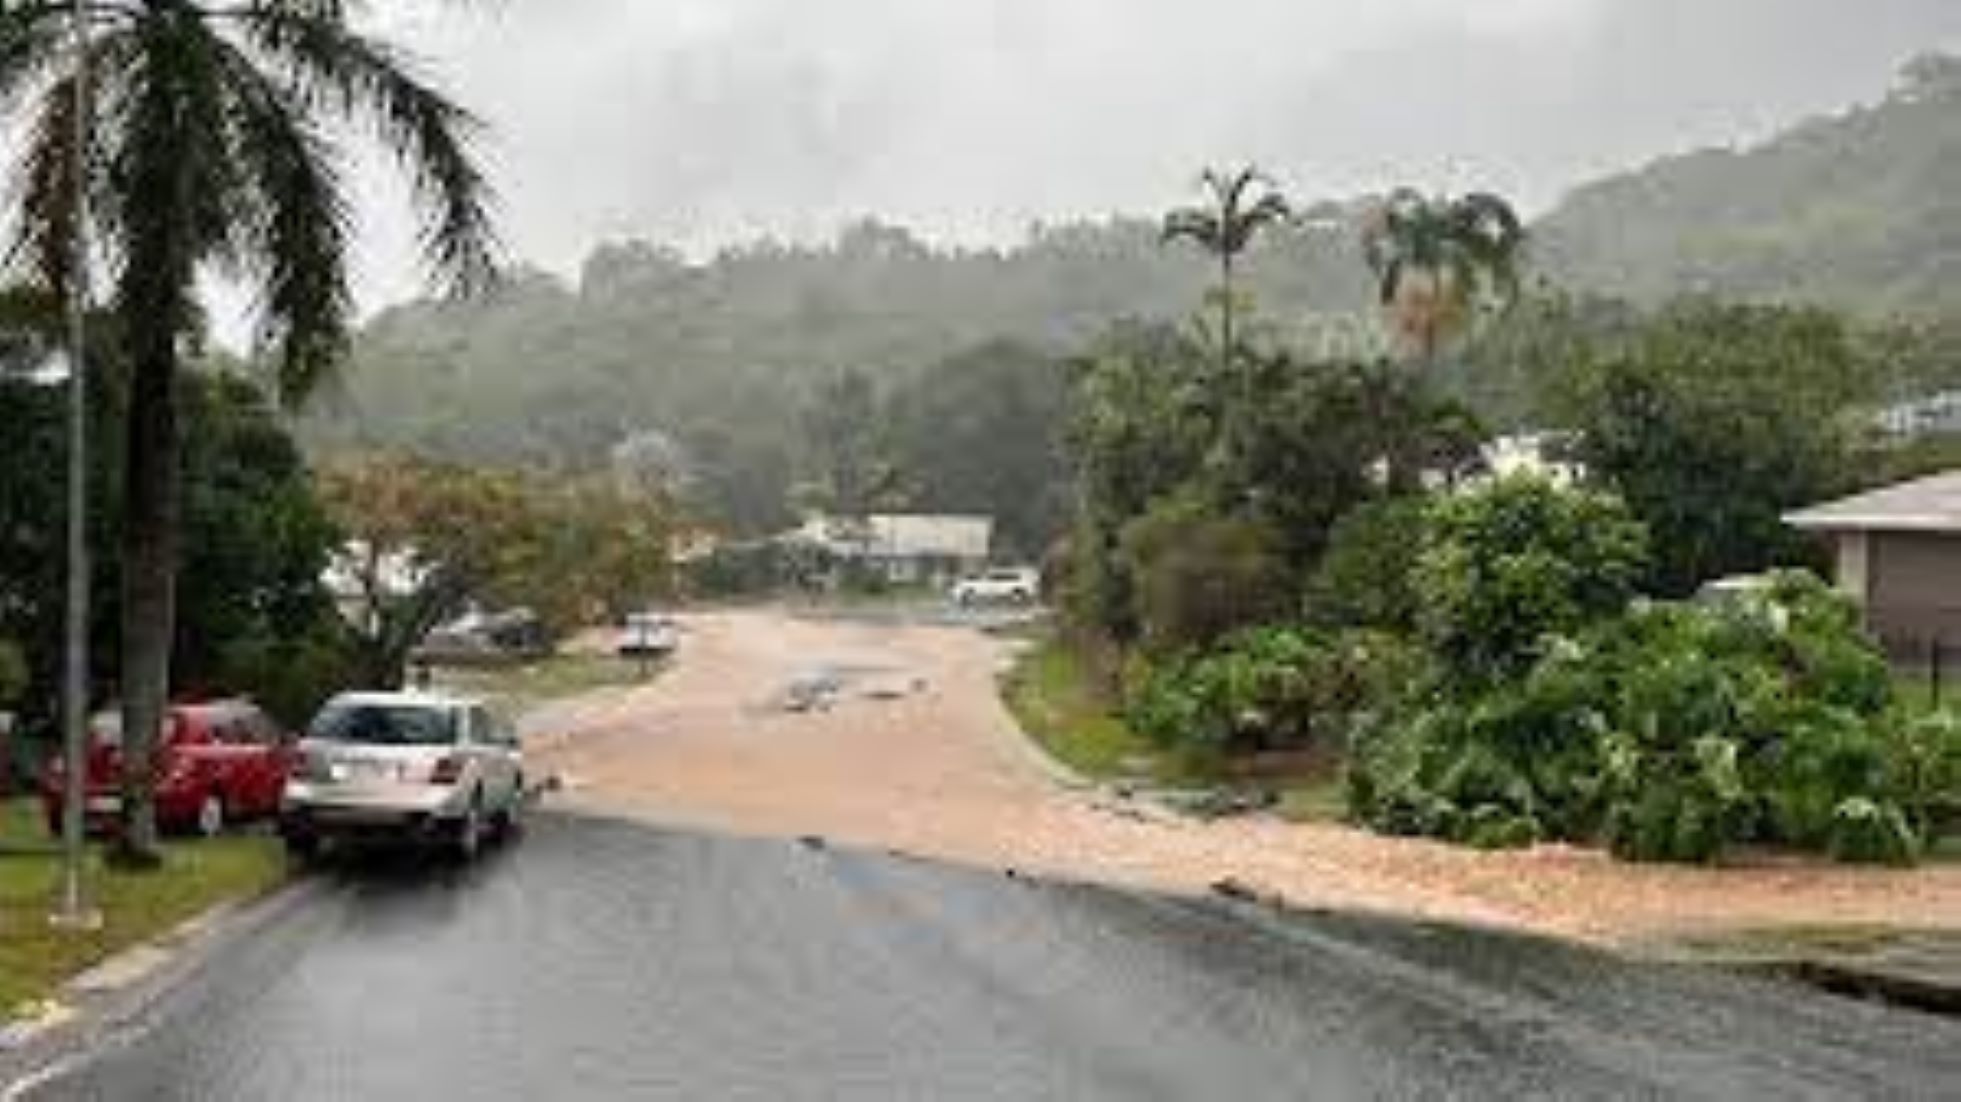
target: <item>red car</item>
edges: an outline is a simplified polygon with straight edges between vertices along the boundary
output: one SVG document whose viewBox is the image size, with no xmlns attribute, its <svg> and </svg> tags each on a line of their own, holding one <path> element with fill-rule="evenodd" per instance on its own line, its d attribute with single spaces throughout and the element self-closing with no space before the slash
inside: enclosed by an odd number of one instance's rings
<svg viewBox="0 0 1961 1102">
<path fill-rule="evenodd" d="M 222 832 L 230 821 L 275 816 L 294 760 L 294 740 L 257 706 L 246 700 L 174 705 L 167 711 L 157 755 L 156 786 L 157 816 L 160 829 L 211 836 Z M 120 820 L 122 757 L 119 716 L 107 714 L 95 717 L 87 756 L 86 807 L 91 830 L 113 830 Z M 43 800 L 51 832 L 60 833 L 64 766 L 58 755 L 44 773 Z"/>
</svg>

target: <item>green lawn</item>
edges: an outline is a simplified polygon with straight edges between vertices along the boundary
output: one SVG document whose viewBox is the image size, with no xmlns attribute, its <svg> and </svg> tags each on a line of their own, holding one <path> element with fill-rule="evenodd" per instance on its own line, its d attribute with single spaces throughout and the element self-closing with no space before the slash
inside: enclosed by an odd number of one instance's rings
<svg viewBox="0 0 1961 1102">
<path fill-rule="evenodd" d="M 1127 728 L 1103 698 L 1076 653 L 1054 640 L 1036 643 L 1021 654 L 1003 682 L 1004 697 L 1022 729 L 1058 761 L 1094 780 L 1171 780 L 1184 773 L 1159 747 Z"/>
<path fill-rule="evenodd" d="M 52 930 L 47 920 L 59 871 L 58 853 L 48 837 L 38 805 L 28 799 L 0 803 L 0 1021 L 51 993 L 61 982 L 121 950 L 162 933 L 223 902 L 260 895 L 283 881 L 288 869 L 277 839 L 268 834 L 238 835 L 210 841 L 173 842 L 166 847 L 166 866 L 158 872 L 143 874 L 109 871 L 91 850 L 87 879 L 91 898 L 105 918 L 102 929 L 82 935 Z"/>
<path fill-rule="evenodd" d="M 1338 822 L 1347 818 L 1347 799 L 1345 783 L 1339 773 L 1290 782 L 1282 788 L 1277 813 L 1289 822 Z"/>
</svg>

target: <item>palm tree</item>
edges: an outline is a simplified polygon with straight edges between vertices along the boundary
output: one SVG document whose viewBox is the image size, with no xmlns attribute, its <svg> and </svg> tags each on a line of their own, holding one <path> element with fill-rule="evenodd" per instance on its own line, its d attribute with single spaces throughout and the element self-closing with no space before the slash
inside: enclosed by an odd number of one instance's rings
<svg viewBox="0 0 1961 1102">
<path fill-rule="evenodd" d="M 156 862 L 152 755 L 169 686 L 180 504 L 178 381 L 182 358 L 200 326 L 198 280 L 211 272 L 245 281 L 260 292 L 261 337 L 281 401 L 296 406 L 334 369 L 347 349 L 351 309 L 347 267 L 350 205 L 333 127 L 364 125 L 395 154 L 414 183 L 430 270 L 451 291 L 466 291 L 487 282 L 494 268 L 488 185 L 470 147 L 475 119 L 421 78 L 401 54 L 353 27 L 353 0 L 82 0 L 92 45 L 84 59 L 67 36 L 70 0 L 0 2 L 0 117 L 23 135 L 16 167 L 21 183 L 13 256 L 50 289 L 76 286 L 70 236 L 79 232 L 109 268 L 110 305 L 120 319 L 128 401 L 124 494 L 121 684 L 126 768 L 121 855 L 143 865 Z"/>
<path fill-rule="evenodd" d="M 1381 303 L 1390 310 L 1403 334 L 1414 343 L 1424 360 L 1433 364 L 1443 343 L 1467 325 L 1475 306 L 1491 299 L 1507 304 L 1516 299 L 1526 232 L 1520 219 L 1505 199 L 1490 193 L 1470 193 L 1458 198 L 1430 199 L 1406 187 L 1391 194 L 1364 229 L 1365 258 L 1378 279 Z"/>
<path fill-rule="evenodd" d="M 1194 242 L 1217 260 L 1219 267 L 1220 348 L 1222 365 L 1229 370 L 1236 351 L 1237 261 L 1264 229 L 1286 222 L 1292 214 L 1288 202 L 1259 170 L 1248 167 L 1229 174 L 1207 169 L 1199 180 L 1206 199 L 1202 205 L 1175 210 L 1164 219 L 1162 238 L 1167 242 L 1184 239 Z"/>
</svg>

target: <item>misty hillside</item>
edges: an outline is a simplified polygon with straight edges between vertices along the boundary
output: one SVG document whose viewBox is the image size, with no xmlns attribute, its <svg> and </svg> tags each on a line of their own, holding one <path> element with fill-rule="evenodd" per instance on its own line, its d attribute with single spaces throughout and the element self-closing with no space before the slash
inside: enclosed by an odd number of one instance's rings
<svg viewBox="0 0 1961 1102">
<path fill-rule="evenodd" d="M 1739 151 L 1710 150 L 1677 156 L 1578 189 L 1536 226 L 1534 253 L 1545 271 L 1565 285 L 1650 301 L 1694 290 L 1735 297 L 1815 300 L 1865 312 L 1930 313 L 1961 308 L 1961 59 L 1929 55 L 1907 66 L 1895 91 L 1880 104 L 1801 124 L 1761 146 Z"/>
<path fill-rule="evenodd" d="M 752 493 L 714 492 L 717 480 L 765 478 L 781 490 L 800 461 L 798 414 L 814 387 L 845 369 L 862 370 L 887 390 L 976 345 L 1004 338 L 1056 353 L 1070 351 L 1120 317 L 1183 319 L 1201 302 L 1213 270 L 1200 254 L 1161 245 L 1156 221 L 1139 219 L 1040 227 L 1018 246 L 996 252 L 931 249 L 904 230 L 868 220 L 824 246 L 752 245 L 695 265 L 656 245 L 629 243 L 602 246 L 588 259 L 577 287 L 535 272 L 515 279 L 489 300 L 465 305 L 415 304 L 387 311 L 360 334 L 345 393 L 324 403 L 305 431 L 314 451 L 406 447 L 464 461 L 594 467 L 624 438 L 652 430 L 676 439 L 717 498 L 753 500 Z M 1349 341 L 1373 338 L 1370 325 L 1351 323 L 1368 303 L 1369 281 L 1351 234 L 1326 228 L 1273 237 L 1251 260 L 1247 280 L 1269 324 L 1305 341 L 1330 331 Z"/>
<path fill-rule="evenodd" d="M 1160 243 L 1155 217 L 1038 226 L 1020 244 L 997 250 L 939 249 L 892 225 L 867 219 L 825 245 L 748 244 L 699 263 L 650 242 L 607 243 L 592 252 L 576 285 L 542 273 L 519 276 L 490 300 L 466 305 L 411 304 L 382 313 L 359 337 L 346 391 L 311 420 L 305 433 L 315 452 L 404 447 L 459 460 L 569 468 L 596 468 L 622 439 L 653 431 L 678 444 L 702 486 L 704 511 L 746 529 L 773 524 L 805 461 L 798 417 L 815 386 L 845 369 L 863 370 L 887 391 L 980 343 L 1006 338 L 1060 355 L 1120 318 L 1186 319 L 1202 301 L 1213 271 L 1202 255 Z M 1652 300 L 1684 292 L 1820 301 L 1868 313 L 1961 311 L 1961 61 L 1928 58 L 1909 66 L 1895 92 L 1879 105 L 1804 124 L 1754 150 L 1689 153 L 1580 188 L 1534 227 L 1536 271 L 1564 288 Z M 1251 253 L 1247 280 L 1263 324 L 1313 353 L 1370 351 L 1381 340 L 1350 211 L 1266 238 Z"/>
</svg>

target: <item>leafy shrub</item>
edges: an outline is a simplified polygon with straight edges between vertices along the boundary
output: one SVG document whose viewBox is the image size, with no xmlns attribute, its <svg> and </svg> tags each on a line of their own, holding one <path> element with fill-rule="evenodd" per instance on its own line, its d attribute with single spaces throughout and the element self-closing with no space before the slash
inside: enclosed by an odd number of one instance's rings
<svg viewBox="0 0 1961 1102">
<path fill-rule="evenodd" d="M 1381 707 L 1413 677 L 1407 650 L 1388 637 L 1360 635 L 1333 637 L 1299 629 L 1271 628 L 1238 633 L 1213 652 L 1158 663 L 1136 680 L 1127 696 L 1126 717 L 1135 729 L 1162 744 L 1230 751 L 1340 747 L 1354 719 Z"/>
<path fill-rule="evenodd" d="M 1451 681 L 1467 685 L 1488 685 L 1525 675 L 1550 637 L 1570 635 L 1623 610 L 1647 561 L 1646 531 L 1611 494 L 1564 488 L 1536 476 L 1513 476 L 1438 500 L 1426 515 L 1423 544 L 1413 579 L 1420 633 Z"/>
<path fill-rule="evenodd" d="M 1932 837 L 1961 827 L 1961 716 L 1948 709 L 1917 716 L 1895 715 L 1887 730 L 1891 788 L 1912 825 L 1923 837 Z"/>
<path fill-rule="evenodd" d="M 1350 810 L 1359 819 L 1392 833 L 1433 835 L 1484 847 L 1528 844 L 1542 837 L 1584 837 L 1594 832 L 1602 812 L 1601 742 L 1608 728 L 1597 671 L 1571 646 L 1551 654 L 1520 681 L 1469 696 L 1437 689 L 1407 713 L 1357 730 L 1348 769 Z"/>
<path fill-rule="evenodd" d="M 1439 836 L 1477 845 L 1517 844 L 1541 836 L 1577 840 L 1603 838 L 1616 855 L 1634 860 L 1711 861 L 1735 843 L 1764 842 L 1829 853 L 1843 860 L 1905 862 L 1917 855 L 1931 829 L 1960 800 L 1961 722 L 1941 715 L 1905 722 L 1892 712 L 1886 664 L 1843 598 L 1812 576 L 1788 573 L 1757 596 L 1725 606 L 1643 604 L 1572 639 L 1552 639 L 1522 677 L 1481 685 L 1441 681 L 1419 710 L 1360 739 L 1349 771 L 1351 808 L 1357 817 L 1385 831 Z"/>
<path fill-rule="evenodd" d="M 252 636 L 226 641 L 220 649 L 219 674 L 211 690 L 249 696 L 291 729 L 302 728 L 329 697 L 343 690 L 381 687 L 367 683 L 360 655 L 347 638 L 330 625 L 322 625 L 298 638 L 280 639 Z"/>
<path fill-rule="evenodd" d="M 1910 865 L 1917 859 L 1923 844 L 1922 836 L 1912 827 L 1899 806 L 1864 797 L 1853 797 L 1843 801 L 1834 809 L 1829 851 L 1835 859 L 1850 862 L 1901 865 Z"/>
<path fill-rule="evenodd" d="M 1411 583 L 1422 541 L 1427 498 L 1403 497 L 1368 503 L 1349 512 L 1332 528 L 1327 548 L 1307 588 L 1306 605 L 1310 620 L 1329 627 L 1360 627 L 1407 633 L 1415 627 L 1417 602 Z"/>
<path fill-rule="evenodd" d="M 1286 618 L 1294 609 L 1293 585 L 1277 531 L 1257 522 L 1208 515 L 1198 503 L 1181 498 L 1166 500 L 1123 530 L 1121 551 L 1134 587 L 1131 595 L 1144 646 L 1159 655 L 1214 643 L 1237 630 Z"/>
<path fill-rule="evenodd" d="M 1847 828 L 1837 811 L 1847 800 L 1870 799 L 1893 808 L 1891 752 L 1884 715 L 1891 698 L 1886 660 L 1860 629 L 1850 603 L 1809 574 L 1784 573 L 1762 593 L 1720 607 L 1660 605 L 1639 608 L 1616 627 L 1607 660 L 1618 671 L 1616 768 L 1608 834 L 1615 851 L 1634 858 L 1709 860 L 1734 841 L 1763 841 L 1816 850 L 1835 850 L 1834 837 Z"/>
<path fill-rule="evenodd" d="M 768 541 L 724 545 L 688 566 L 684 581 L 690 592 L 700 597 L 723 599 L 758 597 L 773 594 L 786 588 L 813 589 L 820 587 L 835 565 L 827 551 L 813 544 Z"/>
</svg>

